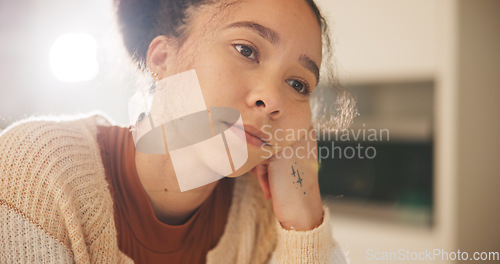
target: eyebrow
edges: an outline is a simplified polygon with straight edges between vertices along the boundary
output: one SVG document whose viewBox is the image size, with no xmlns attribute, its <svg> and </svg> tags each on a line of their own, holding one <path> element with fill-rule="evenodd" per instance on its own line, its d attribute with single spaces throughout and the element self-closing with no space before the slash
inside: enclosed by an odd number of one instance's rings
<svg viewBox="0 0 500 264">
<path fill-rule="evenodd" d="M 226 28 L 234 28 L 234 27 L 238 28 L 238 27 L 250 29 L 268 41 L 272 44 L 275 45 L 279 44 L 280 40 L 279 34 L 275 31 L 269 28 L 254 22 L 246 21 L 242 21 L 240 22 L 236 22 L 231 24 Z"/>
<path fill-rule="evenodd" d="M 239 21 L 241 22 L 236 22 L 229 25 L 225 28 L 246 28 L 254 32 L 272 44 L 275 45 L 279 44 L 281 40 L 280 39 L 279 34 L 275 31 L 269 28 L 257 23 L 249 21 Z M 311 58 L 306 55 L 301 55 L 299 59 L 299 63 L 305 68 L 310 71 L 315 75 L 316 79 L 316 83 L 319 83 L 320 75 L 319 67 Z"/>
<path fill-rule="evenodd" d="M 319 82 L 320 77 L 320 73 L 318 65 L 310 58 L 306 55 L 302 55 L 299 59 L 299 63 L 304 67 L 310 71 L 315 75 L 316 79 L 316 84 L 320 83 Z"/>
</svg>

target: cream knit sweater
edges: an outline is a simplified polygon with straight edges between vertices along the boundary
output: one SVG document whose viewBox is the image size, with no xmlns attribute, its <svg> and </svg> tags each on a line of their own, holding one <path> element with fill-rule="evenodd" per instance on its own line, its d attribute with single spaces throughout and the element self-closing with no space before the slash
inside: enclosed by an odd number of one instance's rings
<svg viewBox="0 0 500 264">
<path fill-rule="evenodd" d="M 61 121 L 35 120 L 24 121 L 12 126 L 0 134 L 0 263 L 134 263 L 118 247 L 113 212 L 113 200 L 108 187 L 96 137 L 97 125 L 111 125 L 104 117 L 96 115 L 87 118 Z M 232 203 L 224 233 L 216 247 L 207 253 L 207 263 L 219 264 L 226 263 L 346 263 L 345 256 L 332 237 L 328 207 L 324 207 L 324 222 L 312 231 L 290 231 L 283 229 L 274 216 L 271 203 L 263 198 L 254 175 L 243 175 L 236 180 Z"/>
</svg>

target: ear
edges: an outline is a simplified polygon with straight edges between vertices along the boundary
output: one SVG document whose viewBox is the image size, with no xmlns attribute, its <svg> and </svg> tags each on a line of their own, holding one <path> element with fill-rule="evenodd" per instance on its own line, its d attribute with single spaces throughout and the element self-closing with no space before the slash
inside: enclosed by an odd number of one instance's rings
<svg viewBox="0 0 500 264">
<path fill-rule="evenodd" d="M 160 35 L 153 39 L 150 44 L 148 49 L 146 61 L 147 66 L 150 71 L 158 74 L 158 78 L 160 79 L 164 78 L 167 74 L 167 61 L 174 53 L 174 48 L 170 39 L 166 36 Z"/>
</svg>

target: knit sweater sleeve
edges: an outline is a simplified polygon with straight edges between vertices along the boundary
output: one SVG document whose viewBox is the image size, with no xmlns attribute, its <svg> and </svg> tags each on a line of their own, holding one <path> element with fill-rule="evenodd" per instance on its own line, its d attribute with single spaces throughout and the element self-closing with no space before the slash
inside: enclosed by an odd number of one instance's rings
<svg viewBox="0 0 500 264">
<path fill-rule="evenodd" d="M 113 208 L 111 196 L 105 178 L 99 151 L 95 141 L 96 121 L 93 117 L 84 119 L 60 122 L 37 120 L 23 121 L 5 130 L 0 136 L 0 230 L 1 245 L 0 262 L 13 263 L 17 261 L 36 263 L 67 263 L 69 259 L 76 263 L 116 263 L 117 255 L 116 241 L 111 240 L 116 236 L 112 214 Z M 61 261 L 52 261 L 46 256 L 54 257 Z"/>
<path fill-rule="evenodd" d="M 323 206 L 324 215 L 322 224 L 312 230 L 306 231 L 287 230 L 283 228 L 277 219 L 275 217 L 275 227 L 277 231 L 277 243 L 270 262 L 271 264 L 300 263 L 317 263 L 340 264 L 347 263 L 346 257 L 339 245 L 335 243 L 331 230 L 329 207 Z"/>
<path fill-rule="evenodd" d="M 248 173 L 236 179 L 232 204 L 224 233 L 216 247 L 207 254 L 207 264 L 248 264 L 253 263 L 266 264 L 300 264 L 304 263 L 325 264 L 340 264 L 347 263 L 346 257 L 339 245 L 334 241 L 330 222 L 329 209 L 324 205 L 324 217 L 321 225 L 312 230 L 306 231 L 296 231 L 284 229 L 276 218 L 274 214 L 271 200 L 265 200 L 261 192 L 259 184 L 255 175 Z"/>
</svg>

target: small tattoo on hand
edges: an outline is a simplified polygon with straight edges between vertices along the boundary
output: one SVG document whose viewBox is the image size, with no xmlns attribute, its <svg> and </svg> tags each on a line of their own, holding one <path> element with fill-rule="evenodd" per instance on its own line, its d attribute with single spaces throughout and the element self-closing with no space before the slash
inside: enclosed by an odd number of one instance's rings
<svg viewBox="0 0 500 264">
<path fill-rule="evenodd" d="M 293 165 L 291 167 L 292 171 L 291 175 L 293 175 L 294 179 L 296 175 L 298 176 L 298 180 L 292 182 L 293 184 L 298 183 L 300 184 L 300 187 L 302 187 L 302 180 L 303 180 L 300 176 L 300 171 L 297 169 L 296 171 Z M 306 194 L 304 191 L 304 195 Z M 298 189 L 298 187 L 295 188 Z"/>
<path fill-rule="evenodd" d="M 302 188 L 302 178 L 300 177 L 300 173 L 298 169 L 297 172 L 298 178 L 297 183 L 299 183 Z"/>
</svg>

